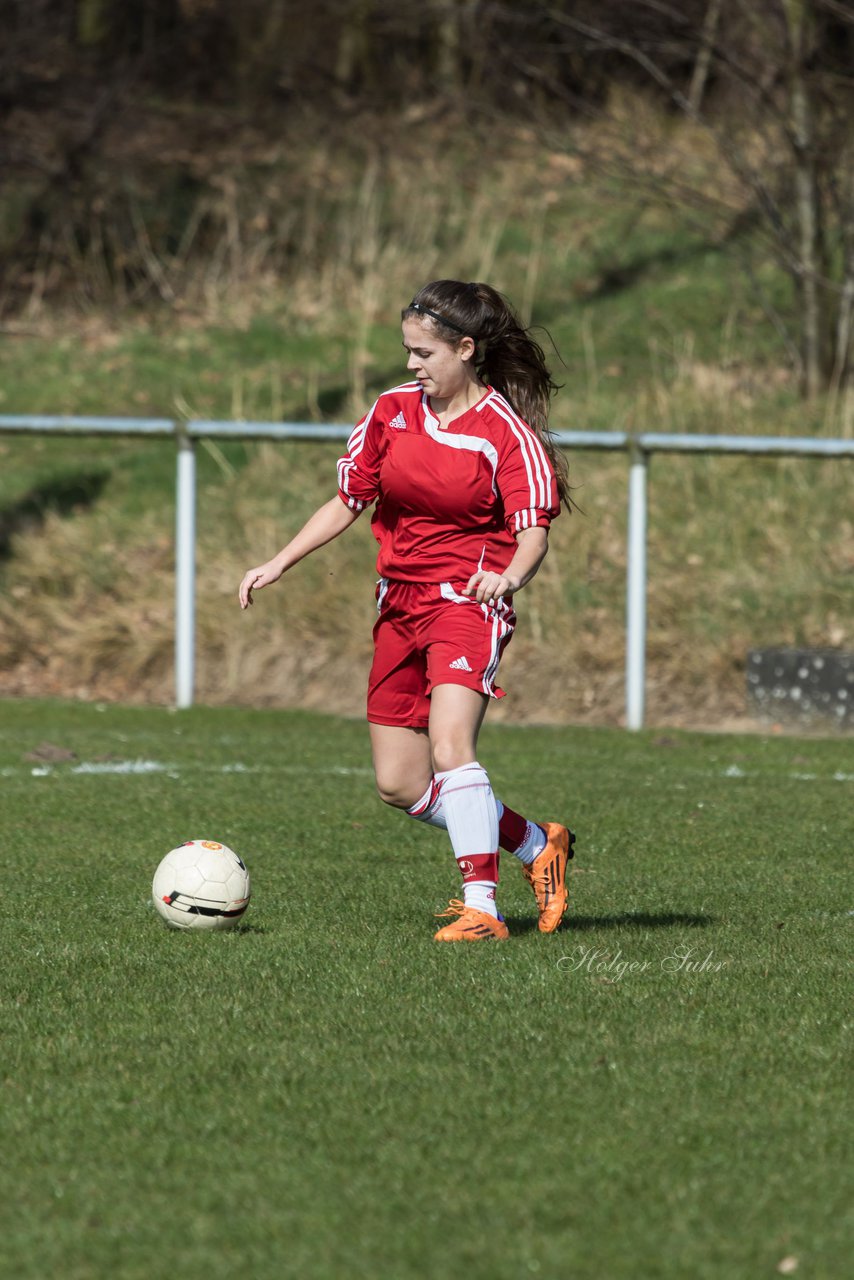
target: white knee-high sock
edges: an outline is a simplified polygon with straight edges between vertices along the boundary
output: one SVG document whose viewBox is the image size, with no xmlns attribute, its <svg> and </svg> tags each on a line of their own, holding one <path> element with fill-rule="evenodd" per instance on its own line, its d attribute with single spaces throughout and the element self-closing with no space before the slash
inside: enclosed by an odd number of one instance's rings
<svg viewBox="0 0 854 1280">
<path fill-rule="evenodd" d="M 447 823 L 442 804 L 440 787 L 434 776 L 421 798 L 405 811 L 408 815 L 419 821 L 447 830 Z"/>
<path fill-rule="evenodd" d="M 532 863 L 545 846 L 546 836 L 539 825 L 506 808 L 500 799 L 495 797 L 497 811 L 500 848 L 512 852 L 522 863 Z M 441 788 L 434 777 L 421 798 L 405 812 L 412 817 L 427 824 L 446 830 L 448 826 L 443 806 Z"/>
<path fill-rule="evenodd" d="M 474 761 L 452 770 L 437 773 L 434 778 L 441 791 L 442 809 L 456 860 L 463 878 L 465 904 L 497 916 L 495 895 L 498 878 L 498 810 L 487 773 L 478 762 Z"/>
</svg>

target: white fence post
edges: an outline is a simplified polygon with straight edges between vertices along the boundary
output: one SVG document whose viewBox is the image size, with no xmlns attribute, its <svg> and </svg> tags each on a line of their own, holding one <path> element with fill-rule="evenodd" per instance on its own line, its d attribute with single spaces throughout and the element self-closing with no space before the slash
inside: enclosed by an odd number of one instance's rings
<svg viewBox="0 0 854 1280">
<path fill-rule="evenodd" d="M 648 455 L 635 439 L 631 442 L 628 501 L 627 566 L 626 702 L 626 727 L 630 730 L 638 730 L 643 727 L 645 686 L 646 614 L 647 483 Z"/>
<path fill-rule="evenodd" d="M 194 442 L 183 426 L 176 426 L 177 443 L 176 508 L 176 554 L 175 577 L 176 603 L 175 652 L 175 699 L 177 708 L 192 707 L 194 695 L 195 619 L 196 460 Z"/>
</svg>

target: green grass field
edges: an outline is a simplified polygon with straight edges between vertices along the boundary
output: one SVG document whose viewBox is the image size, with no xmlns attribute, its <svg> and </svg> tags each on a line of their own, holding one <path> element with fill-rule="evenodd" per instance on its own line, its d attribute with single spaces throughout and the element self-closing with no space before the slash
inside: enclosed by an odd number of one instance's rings
<svg viewBox="0 0 854 1280">
<path fill-rule="evenodd" d="M 433 944 L 433 916 L 459 888 L 445 837 L 384 809 L 373 793 L 365 725 L 303 713 L 195 709 L 191 712 L 10 701 L 0 708 L 1 821 L 5 900 L 2 946 L 1 1275 L 20 1280 L 277 1278 L 575 1277 L 579 1280 L 753 1280 L 791 1270 L 811 1280 L 847 1275 L 850 1129 L 845 1073 L 845 951 L 852 920 L 844 875 L 854 836 L 851 743 L 837 740 L 622 733 L 616 730 L 486 727 L 480 752 L 501 797 L 534 816 L 567 819 L 579 833 L 567 927 L 549 938 L 537 934 L 530 895 L 511 857 L 504 856 L 501 897 L 512 940 L 473 947 Z M 166 930 L 150 906 L 150 880 L 161 855 L 187 837 L 219 837 L 244 855 L 254 879 L 246 925 L 229 934 L 187 935 Z M 67 759 L 28 759 L 44 741 L 67 751 Z"/>
</svg>

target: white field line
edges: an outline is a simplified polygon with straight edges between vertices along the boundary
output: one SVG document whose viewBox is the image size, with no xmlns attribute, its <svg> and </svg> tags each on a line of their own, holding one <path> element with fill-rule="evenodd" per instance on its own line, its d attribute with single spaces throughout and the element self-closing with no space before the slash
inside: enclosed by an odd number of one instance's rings
<svg viewBox="0 0 854 1280">
<path fill-rule="evenodd" d="M 239 762 L 218 766 L 193 763 L 180 765 L 145 759 L 84 762 L 72 765 L 39 764 L 29 768 L 3 767 L 0 771 L 0 777 L 10 778 L 28 774 L 33 777 L 67 776 L 144 775 L 162 774 L 174 778 L 183 773 L 242 774 L 261 774 L 313 776 L 326 775 L 371 777 L 373 771 L 368 767 L 292 765 L 286 764 L 280 766 L 248 765 Z"/>
<path fill-rule="evenodd" d="M 68 774 L 96 776 L 111 775 L 144 775 L 163 774 L 175 778 L 182 773 L 243 774 L 260 774 L 312 776 L 326 775 L 372 777 L 373 770 L 367 766 L 359 767 L 330 765 L 316 766 L 301 764 L 263 765 L 248 765 L 239 761 L 223 765 L 208 765 L 197 763 L 176 764 L 138 758 L 121 760 L 82 762 L 70 765 L 45 763 L 27 769 L 11 766 L 0 769 L 0 777 L 10 778 L 29 773 L 33 777 L 63 776 Z M 830 775 L 802 772 L 790 772 L 785 775 L 789 780 L 804 782 L 820 781 L 854 782 L 854 773 L 837 771 Z M 718 773 L 699 775 L 740 780 L 755 780 L 766 775 L 747 772 L 735 763 Z"/>
<path fill-rule="evenodd" d="M 174 771 L 174 766 L 168 766 L 156 761 L 139 759 L 110 762 L 85 762 L 71 767 L 70 772 L 74 774 L 148 774 Z"/>
</svg>

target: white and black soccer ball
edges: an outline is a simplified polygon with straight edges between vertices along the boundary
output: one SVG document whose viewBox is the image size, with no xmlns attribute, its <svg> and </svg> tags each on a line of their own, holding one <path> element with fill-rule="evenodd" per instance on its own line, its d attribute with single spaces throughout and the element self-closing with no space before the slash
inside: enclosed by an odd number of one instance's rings
<svg viewBox="0 0 854 1280">
<path fill-rule="evenodd" d="M 154 906 L 167 925 L 180 929 L 210 930 L 231 928 L 241 920 L 249 903 L 251 890 L 249 873 L 242 859 L 229 847 L 217 841 L 197 839 L 187 841 L 165 855 L 155 873 L 152 889 Z"/>
</svg>

